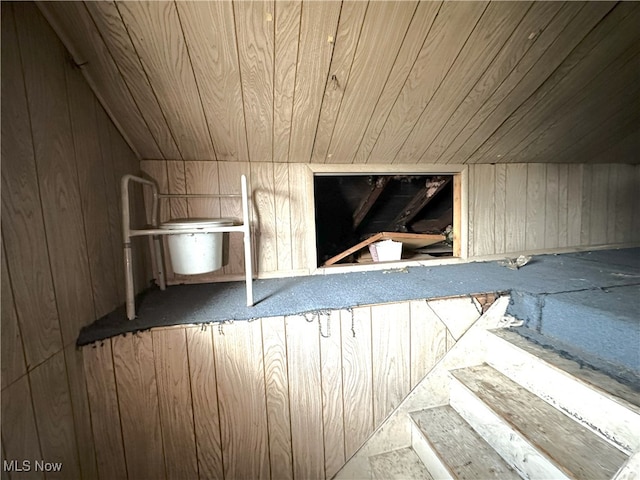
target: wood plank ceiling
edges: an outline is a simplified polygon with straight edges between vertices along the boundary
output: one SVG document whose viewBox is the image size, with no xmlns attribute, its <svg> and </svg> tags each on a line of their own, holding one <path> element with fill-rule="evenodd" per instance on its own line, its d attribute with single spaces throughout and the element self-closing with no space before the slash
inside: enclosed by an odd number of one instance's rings
<svg viewBox="0 0 640 480">
<path fill-rule="evenodd" d="M 239 1 L 184 2 L 38 2 L 41 8 L 131 146 L 142 159 L 207 160 L 263 162 L 425 164 L 523 162 L 639 163 L 640 144 L 640 3 L 583 2 L 287 1 L 257 2 Z"/>
</svg>

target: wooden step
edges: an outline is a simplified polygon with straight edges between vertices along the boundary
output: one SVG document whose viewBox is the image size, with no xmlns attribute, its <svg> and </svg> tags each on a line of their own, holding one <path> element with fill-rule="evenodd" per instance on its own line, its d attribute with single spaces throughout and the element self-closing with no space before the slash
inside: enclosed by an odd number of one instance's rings
<svg viewBox="0 0 640 480">
<path fill-rule="evenodd" d="M 426 468 L 414 450 L 409 447 L 399 449 L 369 457 L 369 460 L 373 474 L 373 478 L 380 480 L 403 480 L 416 479 L 433 480 Z"/>
<path fill-rule="evenodd" d="M 495 448 L 518 470 L 530 477 L 579 478 L 611 478 L 626 460 L 628 456 L 591 431 L 488 365 L 480 365 L 450 372 L 457 381 L 451 382 L 451 405 Z M 500 423 L 509 427 L 512 433 L 507 435 Z M 509 441 L 505 442 L 505 433 Z"/>
<path fill-rule="evenodd" d="M 473 429 L 452 407 L 447 405 L 410 413 L 410 417 L 412 421 L 414 448 L 432 474 L 437 478 L 470 479 L 520 479 L 519 475 L 505 462 L 493 448 L 478 435 Z"/>
</svg>

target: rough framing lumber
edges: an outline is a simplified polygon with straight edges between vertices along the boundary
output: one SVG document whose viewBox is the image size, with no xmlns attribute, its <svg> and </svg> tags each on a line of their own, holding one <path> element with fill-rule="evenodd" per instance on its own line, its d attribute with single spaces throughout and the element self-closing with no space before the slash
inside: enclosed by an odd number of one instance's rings
<svg viewBox="0 0 640 480">
<path fill-rule="evenodd" d="M 364 197 L 353 216 L 353 230 L 357 229 L 386 187 L 391 179 L 389 176 L 381 176 L 383 177 L 378 177 L 368 195 Z"/>
<path fill-rule="evenodd" d="M 424 188 L 419 191 L 409 202 L 399 215 L 391 222 L 395 230 L 406 230 L 406 224 L 410 222 L 451 180 L 451 177 L 435 177 L 427 179 Z"/>
</svg>

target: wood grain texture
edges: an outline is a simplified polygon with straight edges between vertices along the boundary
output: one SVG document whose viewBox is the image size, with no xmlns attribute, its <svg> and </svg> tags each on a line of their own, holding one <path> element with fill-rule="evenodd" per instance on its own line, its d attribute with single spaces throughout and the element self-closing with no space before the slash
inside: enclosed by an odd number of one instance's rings
<svg viewBox="0 0 640 480">
<path fill-rule="evenodd" d="M 276 236 L 278 258 L 277 259 L 277 270 L 283 272 L 293 270 L 292 259 L 292 245 L 293 243 L 291 225 L 292 216 L 290 192 L 289 165 L 285 163 L 274 163 L 274 180 L 275 214 Z"/>
<path fill-rule="evenodd" d="M 74 428 L 72 404 L 68 385 L 64 353 L 61 351 L 34 369 L 28 374 L 32 391 L 32 398 L 37 428 L 38 436 L 43 458 L 50 462 L 63 462 L 63 468 L 60 472 L 47 474 L 47 478 L 80 478 L 80 472 L 77 441 Z"/>
<path fill-rule="evenodd" d="M 484 255 L 493 253 L 495 245 L 495 233 L 494 229 L 495 209 L 496 208 L 494 195 L 495 189 L 495 166 L 487 165 L 477 165 L 471 168 L 473 172 L 472 181 L 470 184 L 470 202 L 473 213 L 473 234 L 472 238 L 474 247 L 472 251 L 474 255 Z"/>
<path fill-rule="evenodd" d="M 437 16 L 430 27 L 429 32 L 421 50 L 392 108 L 368 160 L 369 163 L 383 162 L 388 163 L 393 160 L 411 131 L 413 126 L 432 97 L 451 66 L 476 22 L 486 7 L 486 3 L 479 2 L 466 5 L 453 3 L 444 3 L 438 12 Z M 447 25 L 455 25 L 455 28 L 447 28 Z"/>
<path fill-rule="evenodd" d="M 120 132 L 124 132 L 128 143 L 134 147 L 136 152 L 144 158 L 160 158 L 162 154 L 154 137 L 138 107 L 136 102 L 122 76 L 108 48 L 83 4 L 79 2 L 72 2 L 56 5 L 46 2 L 38 2 L 38 6 L 45 15 L 67 48 L 72 54 L 74 62 L 78 65 L 83 65 L 83 73 L 89 84 L 109 113 L 118 123 Z"/>
<path fill-rule="evenodd" d="M 608 208 L 607 204 L 608 200 L 607 193 L 609 186 L 609 165 L 603 165 L 599 164 L 592 166 L 591 185 L 590 189 L 591 201 L 591 205 L 589 221 L 589 245 L 607 244 Z"/>
<path fill-rule="evenodd" d="M 545 218 L 544 248 L 557 248 L 559 245 L 559 218 L 560 214 L 559 207 L 559 172 L 558 165 L 552 164 L 548 164 L 546 168 Z"/>
<path fill-rule="evenodd" d="M 214 478 L 223 478 L 223 470 L 222 451 L 220 435 L 220 423 L 218 407 L 218 396 L 212 334 L 210 329 L 204 330 L 200 328 L 193 327 L 186 329 L 188 357 L 189 361 L 189 374 L 191 385 L 191 396 L 193 404 L 193 419 L 195 430 L 199 478 L 203 479 Z"/>
<path fill-rule="evenodd" d="M 311 182 L 312 174 L 306 165 L 302 164 L 292 164 L 289 170 L 289 190 L 291 221 L 291 240 L 292 238 L 291 250 L 292 266 L 293 270 L 300 270 L 312 268 L 316 266 L 315 258 L 312 263 L 308 261 L 308 253 L 309 249 L 315 249 L 314 245 L 309 243 L 315 236 L 315 229 L 312 230 L 312 223 L 307 214 L 313 193 L 313 189 L 308 189 Z M 309 232 L 313 232 L 312 236 Z"/>
<path fill-rule="evenodd" d="M 291 139 L 293 104 L 297 71 L 297 63 L 302 6 L 302 0 L 275 2 L 275 36 L 274 43 L 275 61 L 274 65 L 273 130 L 273 162 L 289 162 L 289 148 Z"/>
<path fill-rule="evenodd" d="M 506 200 L 506 164 L 496 164 L 495 169 L 494 206 L 494 253 L 504 253 L 505 251 L 506 236 L 505 221 L 507 207 Z"/>
<path fill-rule="evenodd" d="M 247 139 L 250 161 L 273 161 L 273 81 L 274 59 L 274 24 L 273 20 L 274 0 L 262 0 L 264 1 L 234 3 L 233 7 L 243 97 Z"/>
<path fill-rule="evenodd" d="M 91 419 L 96 453 L 97 471 L 100 478 L 127 479 L 127 474 L 123 443 L 121 422 L 112 353 L 111 340 L 99 346 L 84 348 L 82 351 Z"/>
<path fill-rule="evenodd" d="M 41 208 L 41 200 L 33 148 L 31 128 L 17 35 L 13 12 L 14 4 L 2 4 L 2 94 L 2 233 L 18 320 L 23 336 L 27 368 L 35 366 L 61 349 L 62 343 L 54 292 Z"/>
<path fill-rule="evenodd" d="M 584 165 L 582 172 L 582 177 L 581 196 L 579 200 L 581 203 L 581 211 L 580 240 L 580 245 L 588 245 L 590 241 L 591 231 L 590 231 L 592 223 L 591 220 L 591 216 L 593 207 L 592 198 L 592 185 L 593 169 L 591 165 Z"/>
<path fill-rule="evenodd" d="M 236 41 L 236 32 L 233 21 L 233 7 L 230 1 L 218 2 L 176 2 L 182 28 L 205 113 L 207 122 L 218 160 L 248 161 L 247 135 L 243 110 L 242 94 Z"/>
<path fill-rule="evenodd" d="M 354 58 L 348 85 L 344 87 L 345 91 L 340 110 L 335 125 L 328 152 L 327 159 L 330 163 L 352 163 L 367 126 L 368 121 L 383 90 L 416 8 L 417 2 L 398 2 L 392 3 L 374 2 L 369 5 L 358 43 L 358 48 Z M 384 36 L 379 34 L 390 23 L 394 24 L 394 29 Z M 375 65 L 365 68 L 371 57 L 376 57 Z"/>
<path fill-rule="evenodd" d="M 572 214 L 568 215 L 567 230 L 568 245 L 581 245 L 582 201 L 582 191 L 584 170 L 582 165 L 568 165 L 568 172 L 567 195 L 567 210 Z"/>
<path fill-rule="evenodd" d="M 410 310 L 408 302 L 401 304 L 392 304 L 376 305 L 371 307 L 372 341 L 373 375 L 373 391 L 376 392 L 373 398 L 374 427 L 377 427 L 402 400 L 410 390 L 410 337 L 409 333 L 410 317 Z"/>
<path fill-rule="evenodd" d="M 638 186 L 635 176 L 635 172 L 639 169 L 631 165 L 623 165 L 617 165 L 617 181 L 615 185 L 610 187 L 617 189 L 616 203 L 613 207 L 614 211 L 615 221 L 613 232 L 615 232 L 614 243 L 627 243 L 632 241 L 633 235 L 633 213 L 635 209 L 634 204 L 634 198 L 637 194 Z"/>
<path fill-rule="evenodd" d="M 538 250 L 544 248 L 545 238 L 545 222 L 546 190 L 545 186 L 546 178 L 546 165 L 542 164 L 529 164 L 527 167 L 527 182 L 526 235 L 525 246 L 527 250 Z"/>
<path fill-rule="evenodd" d="M 129 478 L 165 478 L 164 452 L 159 411 L 158 390 L 154 365 L 154 353 L 151 335 L 129 335 L 125 337 L 116 337 L 112 339 L 113 358 L 122 430 L 122 434 L 127 470 Z"/>
<path fill-rule="evenodd" d="M 219 162 L 219 176 L 220 194 L 241 194 L 241 188 L 240 181 L 243 174 L 247 176 L 248 185 L 251 185 L 250 164 L 246 162 Z M 243 234 L 234 232 L 229 234 L 228 259 L 228 263 L 224 268 L 224 274 L 240 274 L 244 273 L 244 265 Z M 220 213 L 223 218 L 235 218 L 238 222 L 242 222 L 242 205 L 239 198 L 222 198 L 220 201 Z M 250 215 L 251 214 L 253 202 L 252 193 L 249 193 L 250 197 L 249 201 Z M 252 238 L 252 245 L 256 244 Z M 255 247 L 253 253 L 255 259 Z"/>
<path fill-rule="evenodd" d="M 309 321 L 303 316 L 285 316 L 287 348 L 287 361 L 289 377 L 289 388 L 291 415 L 291 429 L 293 457 L 293 468 L 294 478 L 303 478 L 308 479 L 325 477 L 323 430 L 322 390 L 320 364 L 320 352 L 318 319 L 310 315 Z"/>
<path fill-rule="evenodd" d="M 144 157 L 148 158 L 169 158 L 180 159 L 181 155 L 164 116 L 161 108 L 138 56 L 129 34 L 114 2 L 107 1 L 103 2 L 87 2 L 68 7 L 78 18 L 82 18 L 86 22 L 94 21 L 95 29 L 88 23 L 88 28 L 93 34 L 92 42 L 101 43 L 93 47 L 97 51 L 105 50 L 109 52 L 107 58 L 100 58 L 103 68 L 116 69 L 133 101 L 157 145 L 161 157 Z M 85 74 L 89 75 L 92 70 L 85 70 Z"/>
<path fill-rule="evenodd" d="M 569 218 L 572 214 L 568 209 L 568 180 L 569 170 L 567 164 L 558 164 L 558 247 L 566 247 L 568 244 L 568 226 Z"/>
<path fill-rule="evenodd" d="M 3 449 L 6 459 L 10 460 L 39 459 L 44 458 L 40 446 L 31 396 L 31 389 L 28 376 L 24 376 L 10 386 L 2 391 L 2 414 L 3 420 L 1 428 Z M 30 471 L 23 474 L 24 478 L 35 479 L 45 478 L 43 472 Z"/>
<path fill-rule="evenodd" d="M 225 478 L 249 478 L 256 479 L 269 478 L 268 428 L 267 421 L 265 390 L 264 361 L 262 344 L 261 323 L 257 322 L 239 322 L 226 328 L 222 325 L 222 332 L 214 331 L 214 348 L 217 373 L 217 382 Z"/>
<path fill-rule="evenodd" d="M 263 272 L 276 271 L 278 267 L 278 249 L 276 233 L 276 224 L 274 170 L 273 163 L 253 163 L 251 167 L 251 193 L 254 216 L 254 251 L 257 259 L 256 270 Z"/>
<path fill-rule="evenodd" d="M 187 349 L 186 331 L 182 329 L 168 329 L 152 331 L 154 359 L 158 392 L 158 399 L 162 437 L 164 448 L 164 462 L 168 478 L 194 478 L 198 476 L 193 406 Z"/>
<path fill-rule="evenodd" d="M 116 4 L 137 53 L 178 147 L 184 159 L 201 159 L 216 158 L 200 96 L 182 30 L 175 3 L 171 2 L 124 2 Z M 165 37 L 165 32 L 171 32 L 170 37 Z M 191 140 L 197 138 L 197 143 Z M 180 85 L 179 90 L 174 87 Z"/>
<path fill-rule="evenodd" d="M 350 313 L 345 310 L 334 310 L 329 313 L 321 314 L 319 320 L 321 324 L 320 352 L 321 366 L 322 407 L 324 450 L 325 478 L 332 478 L 344 464 L 346 460 L 345 453 L 344 422 L 344 402 L 342 368 L 341 315 Z"/>
<path fill-rule="evenodd" d="M 269 434 L 269 454 L 271 477 L 275 479 L 293 479 L 292 436 L 290 425 L 290 401 L 288 393 L 289 387 L 285 321 L 284 317 L 262 318 L 262 337 L 264 353 L 264 366 L 266 397 L 266 406 Z"/>
<path fill-rule="evenodd" d="M 526 244 L 526 223 L 527 201 L 526 191 L 527 185 L 527 164 L 510 164 L 506 166 L 505 201 L 505 252 L 516 252 L 525 250 Z"/>
<path fill-rule="evenodd" d="M 410 328 L 411 332 L 410 347 L 410 389 L 414 388 L 426 375 L 444 355 L 447 351 L 447 328 L 431 308 L 428 307 L 425 301 L 412 301 L 410 304 Z"/>
</svg>

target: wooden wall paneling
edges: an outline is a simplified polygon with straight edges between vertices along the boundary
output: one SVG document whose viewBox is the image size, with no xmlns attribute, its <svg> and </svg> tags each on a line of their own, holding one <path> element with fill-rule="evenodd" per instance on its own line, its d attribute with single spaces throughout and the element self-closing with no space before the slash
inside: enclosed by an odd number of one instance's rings
<svg viewBox="0 0 640 480">
<path fill-rule="evenodd" d="M 177 159 L 182 157 L 179 151 L 151 85 L 137 54 L 135 48 L 114 2 L 86 2 L 69 9 L 74 10 L 76 15 L 81 18 L 89 16 L 88 22 L 93 20 L 95 27 L 91 28 L 93 35 L 91 41 L 105 44 L 92 47 L 97 51 L 108 51 L 109 58 L 92 59 L 92 63 L 99 61 L 104 64 L 103 68 L 116 69 L 133 101 L 157 145 L 160 157 L 144 157 L 148 158 L 168 158 Z"/>
<path fill-rule="evenodd" d="M 196 450 L 193 404 L 191 390 L 187 344 L 186 329 L 159 329 L 152 331 L 154 359 L 158 391 L 158 398 L 162 437 L 164 448 L 164 461 L 168 478 L 196 478 L 198 474 L 198 464 Z"/>
<path fill-rule="evenodd" d="M 127 479 L 127 474 L 122 433 L 122 429 L 112 352 L 112 341 L 108 340 L 100 345 L 87 346 L 82 349 L 91 421 L 93 429 L 93 441 L 95 445 L 98 477 L 104 479 Z"/>
<path fill-rule="evenodd" d="M 608 202 L 607 193 L 609 186 L 609 178 L 610 166 L 605 164 L 591 165 L 592 176 L 591 179 L 591 202 L 589 232 L 589 245 L 599 245 L 607 243 L 608 211 Z"/>
<path fill-rule="evenodd" d="M 527 198 L 526 205 L 526 233 L 525 248 L 528 250 L 539 250 L 545 247 L 545 234 L 546 188 L 546 164 L 527 164 L 527 187 L 526 192 Z"/>
<path fill-rule="evenodd" d="M 348 83 L 345 87 L 345 92 L 336 122 L 327 157 L 328 163 L 352 163 L 367 127 L 368 121 L 383 90 L 401 46 L 417 6 L 417 2 L 371 2 L 368 7 L 361 32 Z M 380 31 L 386 31 L 387 35 L 380 35 Z M 372 57 L 376 59 L 375 63 L 371 62 Z"/>
<path fill-rule="evenodd" d="M 399 304 L 392 304 L 376 305 L 371 307 L 372 341 L 373 376 L 373 389 L 375 393 L 373 399 L 374 427 L 379 426 L 393 409 L 400 403 L 410 390 L 410 311 L 409 302 Z"/>
<path fill-rule="evenodd" d="M 266 397 L 266 406 L 268 425 L 270 471 L 272 479 L 293 479 L 292 439 L 291 437 L 289 387 L 287 357 L 286 333 L 284 317 L 261 318 L 262 326 L 262 337 L 264 356 L 264 366 Z"/>
<path fill-rule="evenodd" d="M 167 173 L 167 186 L 169 194 L 186 194 L 186 170 L 185 166 L 187 162 L 181 161 L 169 161 L 164 162 Z M 190 217 L 189 205 L 186 198 L 172 198 L 164 200 L 166 203 L 165 207 L 168 213 L 168 220 L 186 218 Z M 172 280 L 179 283 L 191 277 L 177 274 L 174 273 L 172 267 L 168 266 L 166 271 L 171 272 Z M 170 263 L 171 256 L 168 247 L 167 239 L 165 238 L 163 242 L 165 247 L 165 253 L 166 263 Z"/>
<path fill-rule="evenodd" d="M 319 329 L 317 316 L 313 316 L 313 321 L 309 321 L 303 316 L 285 316 L 290 404 L 294 478 L 310 479 L 315 478 L 325 478 L 322 392 Z"/>
<path fill-rule="evenodd" d="M 312 261 L 308 253 L 311 249 L 315 250 L 315 217 L 308 218 L 308 212 L 313 210 L 313 187 L 309 188 L 313 183 L 313 176 L 306 164 L 290 164 L 289 173 L 289 182 L 291 221 L 291 250 L 292 266 L 294 270 L 312 269 L 316 267 L 315 254 Z"/>
<path fill-rule="evenodd" d="M 568 194 L 569 170 L 567 164 L 557 164 L 558 170 L 558 248 L 568 247 L 568 230 L 569 216 L 574 214 L 568 210 Z"/>
<path fill-rule="evenodd" d="M 431 1 L 433 2 L 419 2 L 408 30 L 388 79 L 372 114 L 354 159 L 354 163 L 367 163 L 371 153 L 394 105 L 408 78 L 429 33 L 433 22 L 441 8 L 442 2 Z M 387 158 L 383 162 L 388 163 Z"/>
<path fill-rule="evenodd" d="M 273 81 L 274 59 L 274 0 L 265 0 L 258 2 L 241 2 L 233 4 L 239 63 L 240 67 L 247 141 L 250 161 L 273 161 Z"/>
<path fill-rule="evenodd" d="M 288 162 L 291 137 L 293 108 L 299 43 L 300 23 L 302 12 L 302 0 L 292 1 L 275 1 L 275 38 L 274 50 L 275 54 L 274 73 L 274 83 L 273 110 L 274 114 L 273 137 L 273 162 Z"/>
<path fill-rule="evenodd" d="M 344 403 L 342 366 L 341 316 L 350 312 L 345 310 L 333 310 L 329 313 L 320 314 L 321 329 L 320 348 L 321 370 L 322 398 L 324 449 L 325 478 L 332 478 L 344 464 L 346 460 L 345 453 L 344 422 Z"/>
<path fill-rule="evenodd" d="M 37 174 L 32 141 L 32 135 L 18 41 L 13 12 L 14 4 L 2 4 L 2 128 L 2 233 L 7 264 L 10 275 L 18 321 L 23 338 L 27 368 L 35 366 L 61 349 L 62 344 L 49 261 Z"/>
<path fill-rule="evenodd" d="M 293 270 L 292 259 L 292 238 L 291 221 L 292 217 L 290 193 L 289 164 L 285 163 L 274 163 L 274 185 L 275 207 L 275 220 L 277 251 L 277 270 L 280 272 L 287 272 Z"/>
<path fill-rule="evenodd" d="M 632 229 L 633 235 L 630 241 L 636 242 L 640 241 L 640 198 L 637 194 L 638 185 L 640 185 L 640 166 L 636 165 L 634 168 L 635 172 L 635 180 L 634 178 L 635 185 L 634 190 L 636 193 L 634 196 L 635 202 L 633 205 L 633 218 Z"/>
<path fill-rule="evenodd" d="M 506 250 L 506 232 L 505 228 L 506 224 L 506 212 L 507 208 L 506 197 L 506 164 L 495 164 L 494 211 L 494 253 L 504 253 Z"/>
<path fill-rule="evenodd" d="M 3 449 L 7 460 L 16 460 L 20 462 L 27 460 L 44 459 L 40 445 L 33 407 L 31 389 L 28 376 L 25 375 L 2 391 L 2 423 L 1 428 Z M 34 470 L 20 474 L 20 478 L 37 479 L 45 478 L 43 472 L 38 472 Z M 3 10 L 3 18 L 5 14 Z"/>
<path fill-rule="evenodd" d="M 485 142 L 502 122 L 517 108 L 564 59 L 586 33 L 593 24 L 593 19 L 587 14 L 579 18 L 586 18 L 588 24 L 579 21 L 577 30 L 571 22 L 583 8 L 584 4 L 571 2 L 567 2 L 544 30 L 539 35 L 522 59 L 495 91 L 483 104 L 476 114 L 469 120 L 462 131 L 444 150 L 436 161 L 446 163 L 455 163 L 465 161 Z M 539 69 L 531 70 L 540 60 Z M 535 76 L 537 71 L 541 77 Z"/>
<path fill-rule="evenodd" d="M 128 478 L 165 478 L 166 473 L 164 461 L 159 461 L 165 457 L 159 411 L 158 390 L 154 365 L 154 353 L 151 333 L 141 333 L 143 334 L 114 337 L 112 341 L 113 358 L 125 456 Z"/>
<path fill-rule="evenodd" d="M 495 131 L 487 141 L 470 157 L 470 161 L 493 161 L 497 154 L 504 154 L 511 151 L 531 129 L 533 125 L 538 125 L 543 119 L 546 111 L 558 108 L 563 98 L 583 87 L 600 69 L 603 64 L 592 57 L 602 48 L 611 49 L 614 41 L 620 41 L 619 35 L 609 35 L 614 27 L 611 18 L 618 15 L 606 15 L 614 7 L 609 4 L 588 4 L 577 16 L 565 31 L 571 30 L 574 36 L 569 41 L 575 48 L 561 52 L 564 57 L 556 69 L 548 73 L 545 69 L 532 69 L 536 77 L 536 88 Z M 587 54 L 590 58 L 590 62 L 580 62 Z M 547 55 L 547 62 L 554 64 L 554 58 Z M 620 22 L 619 16 L 615 21 Z M 594 29 L 595 24 L 599 27 Z"/>
<path fill-rule="evenodd" d="M 480 16 L 486 7 L 485 3 L 462 4 L 445 2 L 439 9 L 435 20 L 429 18 L 433 23 L 430 27 L 424 44 L 387 118 L 368 160 L 369 163 L 388 162 L 394 159 L 426 106 L 439 86 Z"/>
<path fill-rule="evenodd" d="M 582 193 L 584 169 L 583 165 L 572 164 L 568 165 L 567 188 L 567 211 L 569 212 L 567 220 L 567 242 L 568 246 L 577 246 L 581 245 L 582 200 Z"/>
<path fill-rule="evenodd" d="M 592 225 L 591 218 L 593 207 L 592 197 L 593 199 L 592 191 L 593 185 L 592 181 L 593 173 L 593 167 L 590 165 L 583 165 L 582 175 L 581 202 L 581 212 L 580 245 L 586 246 L 590 244 L 591 237 L 590 233 L 591 225 Z"/>
<path fill-rule="evenodd" d="M 96 319 L 93 305 L 84 224 L 67 96 L 64 71 L 65 63 L 63 47 L 34 4 L 15 4 L 14 10 L 23 63 L 39 183 L 42 200 L 42 208 L 53 278 L 62 334 L 65 344 L 75 340 L 80 327 Z"/>
<path fill-rule="evenodd" d="M 638 186 L 637 181 L 634 177 L 635 170 L 639 170 L 637 166 L 625 164 L 621 164 L 617 166 L 617 181 L 615 187 L 617 189 L 616 202 L 614 206 L 615 225 L 613 229 L 615 236 L 612 243 L 629 243 L 633 241 L 633 221 L 634 199 L 637 195 Z"/>
<path fill-rule="evenodd" d="M 23 341 L 18 321 L 12 288 L 6 261 L 6 254 L 4 248 L 4 240 L 0 248 L 2 268 L 1 277 L 1 333 L 1 359 L 0 363 L 1 367 L 1 388 L 3 389 L 25 374 L 27 371 Z"/>
<path fill-rule="evenodd" d="M 120 293 L 116 283 L 115 271 L 113 263 L 113 250 L 109 221 L 106 187 L 102 170 L 102 155 L 100 147 L 94 96 L 84 79 L 78 71 L 71 69 L 66 69 L 67 88 L 69 93 L 69 105 L 75 150 L 75 154 L 87 245 L 87 252 L 93 297 L 97 319 L 112 311 L 119 303 Z"/>
<path fill-rule="evenodd" d="M 478 165 L 471 168 L 474 173 L 470 187 L 470 208 L 473 209 L 473 227 L 472 248 L 470 248 L 470 253 L 477 256 L 482 255 L 486 255 L 495 253 L 495 236 L 494 227 L 495 211 L 496 207 L 494 194 L 495 190 L 495 166 L 491 165 Z"/>
<path fill-rule="evenodd" d="M 551 249 L 559 247 L 559 220 L 560 216 L 559 191 L 559 166 L 555 164 L 546 164 L 546 179 L 545 208 L 545 224 L 544 249 Z"/>
<path fill-rule="evenodd" d="M 205 115 L 185 41 L 175 3 L 171 2 L 153 2 L 149 3 L 128 2 L 115 4 L 129 33 L 136 52 L 139 57 L 177 145 L 184 159 L 201 160 L 216 158 Z"/>
<path fill-rule="evenodd" d="M 505 45 L 512 37 L 514 31 L 530 8 L 531 2 L 518 2 L 507 4 L 489 4 L 442 82 L 442 87 L 437 90 L 422 113 L 413 130 L 398 153 L 395 161 L 401 163 L 413 162 L 420 163 L 433 163 L 433 158 L 423 156 L 426 150 L 458 107 L 467 97 L 478 81 L 487 80 L 482 78 L 492 65 L 505 65 L 505 58 L 496 58 Z M 519 32 L 520 37 L 526 36 L 523 32 Z"/>
<path fill-rule="evenodd" d="M 608 167 L 607 201 L 606 224 L 606 243 L 611 244 L 615 243 L 616 235 L 616 208 L 618 203 L 618 197 L 623 193 L 619 188 L 619 183 L 618 174 L 620 169 L 618 168 L 620 164 L 610 164 Z"/>
<path fill-rule="evenodd" d="M 273 163 L 253 163 L 251 167 L 251 186 L 254 217 L 254 236 L 256 240 L 254 246 L 257 262 L 255 266 L 258 272 L 269 272 L 278 270 L 278 249 L 276 233 L 276 216 L 274 170 Z"/>
<path fill-rule="evenodd" d="M 220 194 L 241 194 L 241 174 L 247 175 L 247 182 L 249 186 L 251 185 L 250 166 L 249 162 L 219 162 L 219 178 Z M 224 274 L 244 274 L 244 258 L 243 233 L 229 233 L 228 252 L 228 263 L 224 268 Z M 221 216 L 225 218 L 230 217 L 242 221 L 242 206 L 240 198 L 221 198 L 220 201 Z M 255 259 L 256 251 L 254 225 L 252 223 L 252 240 L 253 258 Z M 253 192 L 250 192 L 250 210 L 253 210 L 254 199 Z M 254 261 L 253 268 L 254 274 L 257 272 Z"/>
<path fill-rule="evenodd" d="M 423 299 L 409 302 L 410 310 L 410 330 L 411 334 L 410 343 L 410 389 L 414 388 L 427 374 L 444 355 L 447 351 L 447 329 L 445 325 Z"/>
<path fill-rule="evenodd" d="M 259 320 L 252 322 L 237 322 L 231 325 L 221 325 L 222 331 L 214 329 L 214 348 L 217 373 L 217 381 L 224 466 L 224 477 L 228 479 L 237 478 L 268 479 L 270 475 L 269 470 L 269 457 L 268 434 L 265 391 L 265 380 L 261 328 Z"/>
<path fill-rule="evenodd" d="M 242 94 L 240 79 L 240 71 L 233 19 L 233 7 L 230 1 L 218 2 L 176 2 L 177 7 L 200 95 L 209 129 L 215 148 L 218 160 L 248 161 L 247 135 L 243 111 Z"/>
<path fill-rule="evenodd" d="M 103 106 L 118 125 L 118 129 L 136 152 L 144 158 L 161 158 L 162 154 L 148 124 L 141 113 L 135 98 L 132 94 L 101 35 L 83 2 L 66 2 L 62 4 L 54 4 L 38 1 L 37 5 L 43 13 L 71 54 L 76 65 L 81 65 L 84 76 Z"/>
<path fill-rule="evenodd" d="M 197 452 L 198 470 L 199 478 L 204 479 L 215 478 L 224 479 L 223 470 L 222 450 L 220 434 L 220 422 L 218 406 L 218 395 L 213 347 L 212 328 L 204 330 L 200 327 L 186 328 L 187 345 L 189 365 L 189 373 L 193 406 L 193 419 L 195 430 L 195 437 Z"/>
<path fill-rule="evenodd" d="M 81 472 L 83 478 L 97 478 L 97 474 L 96 451 L 94 441 L 88 396 L 87 384 L 83 367 L 83 357 L 82 350 L 77 348 L 73 343 L 65 347 L 64 354 L 73 414 L 73 421 L 75 428 L 75 434 L 78 447 L 78 452 Z"/>
<path fill-rule="evenodd" d="M 447 122 L 428 147 L 422 157 L 423 162 L 435 163 L 439 159 L 446 148 L 460 135 L 471 120 L 508 78 L 530 49 L 535 45 L 541 32 L 548 28 L 550 23 L 555 17 L 563 5 L 558 2 L 541 2 L 533 4 L 520 23 L 516 26 L 514 31 L 503 47 L 460 105 L 456 109 Z M 532 32 L 538 32 L 534 37 L 529 38 Z"/>
<path fill-rule="evenodd" d="M 328 73 L 324 78 L 320 75 L 316 76 L 318 80 L 325 80 L 324 91 L 318 117 L 312 117 L 310 121 L 317 119 L 317 125 L 313 142 L 313 151 L 310 159 L 311 163 L 325 163 L 329 146 L 340 107 L 353 63 L 353 59 L 364 22 L 364 18 L 368 7 L 368 2 L 348 2 L 342 4 L 339 14 L 339 19 L 335 36 L 333 51 L 329 50 L 330 54 L 330 63 Z M 300 105 L 303 109 L 304 102 Z"/>
<path fill-rule="evenodd" d="M 468 256 L 471 257 L 475 255 L 474 250 L 476 231 L 475 209 L 474 194 L 474 187 L 476 180 L 476 169 L 471 165 L 468 169 L 468 198 L 467 202 L 468 206 L 467 237 L 467 248 Z"/>
<path fill-rule="evenodd" d="M 56 473 L 48 473 L 46 478 L 80 478 L 80 470 L 77 441 L 74 426 L 72 403 L 70 394 L 64 352 L 60 351 L 30 372 L 29 376 L 36 423 L 42 454 L 42 458 L 49 462 L 58 462 L 63 464 L 61 470 Z"/>
<path fill-rule="evenodd" d="M 468 205 L 463 205 L 463 173 L 458 173 L 453 176 L 453 257 L 462 257 L 467 255 L 467 248 L 463 249 L 463 238 L 466 238 L 462 231 L 463 219 L 462 220 L 464 210 L 465 214 L 468 212 Z"/>
</svg>

